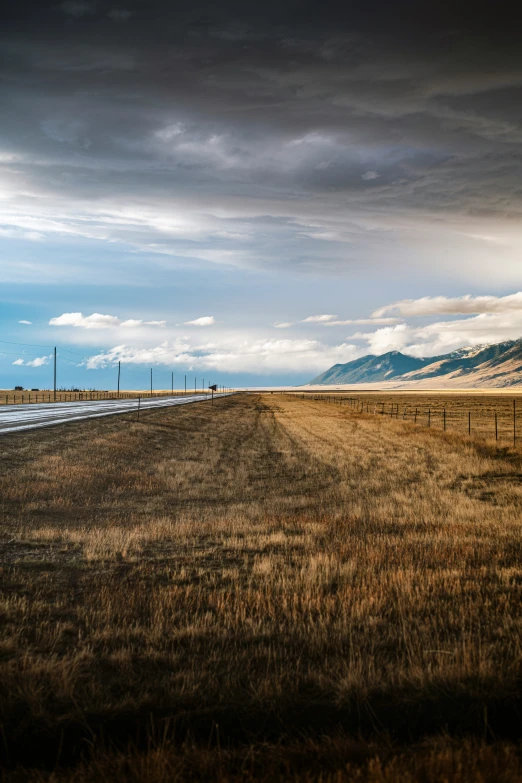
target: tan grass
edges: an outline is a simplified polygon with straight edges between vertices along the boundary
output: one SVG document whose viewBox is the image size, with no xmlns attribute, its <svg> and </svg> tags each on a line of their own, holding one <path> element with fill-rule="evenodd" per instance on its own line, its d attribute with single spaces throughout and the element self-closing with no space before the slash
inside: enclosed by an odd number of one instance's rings
<svg viewBox="0 0 522 783">
<path fill-rule="evenodd" d="M 54 779 L 99 780 L 242 779 L 289 779 L 360 780 L 382 781 L 424 780 L 493 780 L 501 767 L 505 780 L 521 780 L 519 716 L 522 640 L 521 453 L 381 417 L 361 416 L 342 406 L 287 396 L 265 395 L 222 399 L 217 405 L 148 412 L 140 424 L 128 417 L 94 421 L 1 439 L 2 574 L 0 672 L 0 716 L 8 762 L 25 770 L 8 774 Z M 428 750 L 423 743 L 427 737 L 438 737 Z M 470 741 L 448 739 L 468 734 Z"/>
<path fill-rule="evenodd" d="M 338 404 L 354 412 L 394 419 L 398 421 L 413 423 L 420 427 L 461 434 L 469 434 L 474 438 L 486 439 L 499 445 L 509 444 L 522 449 L 522 402 L 519 389 L 473 392 L 462 390 L 450 392 L 438 390 L 389 392 L 382 390 L 375 392 L 353 390 L 342 392 L 324 389 L 320 393 L 299 391 L 294 393 L 300 397 L 308 397 L 326 404 Z"/>
</svg>

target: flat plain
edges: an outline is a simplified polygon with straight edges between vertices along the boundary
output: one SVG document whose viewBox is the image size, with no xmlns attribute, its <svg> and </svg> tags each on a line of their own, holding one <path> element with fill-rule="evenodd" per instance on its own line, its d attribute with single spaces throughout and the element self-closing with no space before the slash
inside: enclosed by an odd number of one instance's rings
<svg viewBox="0 0 522 783">
<path fill-rule="evenodd" d="M 513 443 L 514 430 L 522 446 L 522 397 L 519 390 L 504 390 L 493 392 L 489 390 L 448 392 L 434 391 L 358 392 L 350 391 L 342 393 L 336 391 L 316 393 L 304 392 L 295 392 L 300 395 L 351 406 L 370 414 L 399 419 L 403 421 L 414 423 L 421 427 L 457 432 L 491 440 Z"/>
<path fill-rule="evenodd" d="M 411 421 L 357 412 L 349 406 L 290 395 L 265 394 L 223 398 L 216 403 L 147 412 L 139 423 L 129 414 L 0 439 L 1 562 L 0 743 L 5 781 L 127 781 L 352 780 L 386 783 L 417 781 L 522 781 L 522 452 L 512 446 L 414 425 Z"/>
</svg>

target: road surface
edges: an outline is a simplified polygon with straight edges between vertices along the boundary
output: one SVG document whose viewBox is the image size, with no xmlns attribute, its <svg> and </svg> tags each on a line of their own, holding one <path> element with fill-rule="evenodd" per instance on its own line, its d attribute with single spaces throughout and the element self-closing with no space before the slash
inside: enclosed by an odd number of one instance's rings
<svg viewBox="0 0 522 783">
<path fill-rule="evenodd" d="M 8 405 L 0 407 L 0 434 L 15 432 L 97 417 L 133 412 L 137 412 L 138 406 L 138 399 L 112 400 L 72 402 L 46 403 Z M 153 408 L 167 407 L 211 400 L 211 394 L 192 395 L 173 397 L 141 398 L 140 409 L 145 410 Z M 218 395 L 216 399 L 229 395 L 224 393 Z"/>
</svg>

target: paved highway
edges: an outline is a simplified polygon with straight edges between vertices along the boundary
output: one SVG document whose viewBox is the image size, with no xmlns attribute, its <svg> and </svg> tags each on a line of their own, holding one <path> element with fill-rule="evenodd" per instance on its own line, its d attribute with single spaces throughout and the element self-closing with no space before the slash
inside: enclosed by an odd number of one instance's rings
<svg viewBox="0 0 522 783">
<path fill-rule="evenodd" d="M 0 434 L 39 428 L 64 423 L 97 417 L 133 412 L 137 412 L 138 406 L 138 399 L 125 400 L 115 400 L 26 404 L 1 406 L 0 411 Z M 212 399 L 210 394 L 175 397 L 141 398 L 140 409 L 145 410 L 201 402 Z M 215 399 L 229 395 L 220 393 Z"/>
</svg>

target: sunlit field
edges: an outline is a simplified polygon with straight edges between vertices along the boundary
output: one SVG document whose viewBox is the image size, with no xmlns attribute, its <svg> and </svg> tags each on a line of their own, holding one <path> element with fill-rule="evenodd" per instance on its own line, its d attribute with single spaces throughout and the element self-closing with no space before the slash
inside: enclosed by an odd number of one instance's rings
<svg viewBox="0 0 522 783">
<path fill-rule="evenodd" d="M 466 434 L 480 438 L 517 444 L 517 435 L 522 446 L 522 394 L 516 390 L 492 393 L 488 391 L 475 391 L 454 393 L 417 391 L 406 392 L 342 392 L 295 392 L 301 396 L 349 407 L 355 412 L 367 413 L 417 424 L 418 426 Z"/>
<path fill-rule="evenodd" d="M 417 424 L 401 414 L 407 398 L 399 400 L 399 416 L 381 415 L 350 404 L 266 393 L 225 398 L 214 404 L 148 411 L 140 419 L 126 415 L 1 437 L 2 571 L 0 669 L 1 751 L 6 781 L 237 781 L 306 780 L 399 783 L 413 781 L 522 781 L 522 678 L 522 451 L 509 444 Z M 469 404 L 446 396 L 447 408 Z"/>
</svg>

